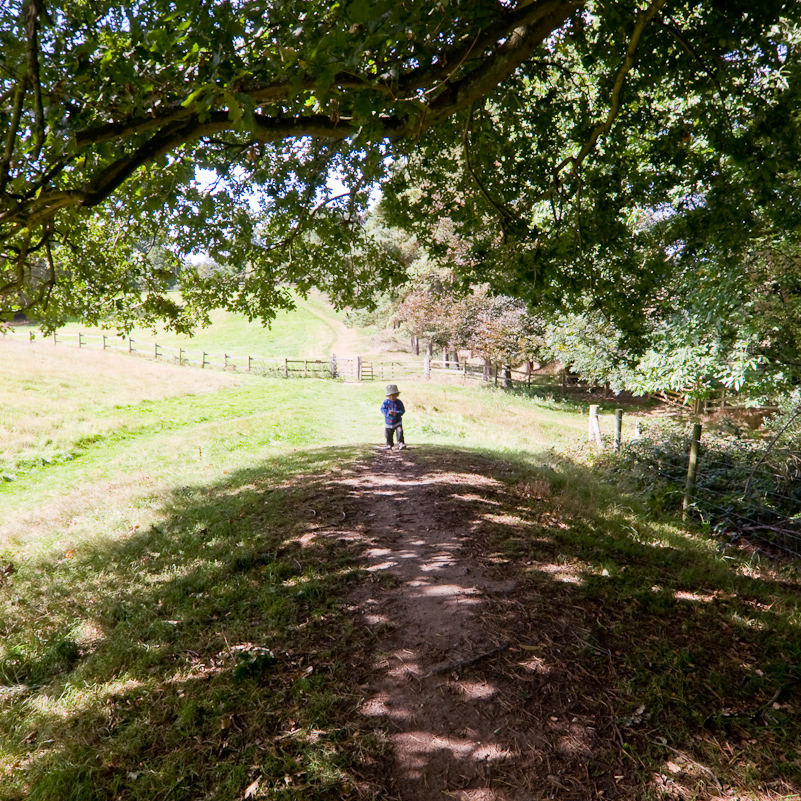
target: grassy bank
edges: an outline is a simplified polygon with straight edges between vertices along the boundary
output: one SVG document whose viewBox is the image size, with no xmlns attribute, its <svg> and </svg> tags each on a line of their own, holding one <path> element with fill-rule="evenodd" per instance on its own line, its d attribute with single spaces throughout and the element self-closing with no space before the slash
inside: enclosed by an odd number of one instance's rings
<svg viewBox="0 0 801 801">
<path fill-rule="evenodd" d="M 293 292 L 295 310 L 279 312 L 268 329 L 257 320 L 251 321 L 241 315 L 217 309 L 210 313 L 211 323 L 209 327 L 198 329 L 191 338 L 162 330 L 155 332 L 149 329 L 134 329 L 130 336 L 142 347 L 154 342 L 166 348 L 181 348 L 195 352 L 226 353 L 243 356 L 328 358 L 333 351 L 341 356 L 358 355 L 375 356 L 372 340 L 376 333 L 373 329 L 352 329 L 345 326 L 346 315 L 335 311 L 320 292 L 313 292 L 305 299 Z M 103 331 L 72 321 L 58 331 L 66 337 L 75 337 L 79 331 L 86 335 L 101 335 Z"/>
<path fill-rule="evenodd" d="M 129 801 L 260 798 L 317 800 L 382 797 L 382 788 L 370 778 L 385 757 L 383 736 L 359 719 L 359 685 L 371 668 L 372 634 L 353 615 L 350 598 L 362 582 L 381 580 L 361 568 L 359 482 L 381 440 L 381 384 L 269 379 L 182 368 L 124 356 L 0 341 L 0 456 L 6 478 L 0 488 L 0 800 Z M 431 466 L 477 459 L 499 484 L 495 497 L 459 501 L 475 505 L 474 545 L 480 556 L 521 581 L 518 598 L 532 616 L 540 643 L 534 655 L 556 676 L 559 668 L 571 676 L 566 692 L 608 723 L 601 751 L 588 757 L 588 769 L 619 759 L 622 798 L 775 798 L 800 791 L 798 696 L 799 579 L 794 567 L 768 564 L 757 554 L 721 550 L 670 521 L 650 521 L 633 498 L 599 482 L 588 467 L 563 456 L 587 435 L 584 409 L 483 388 L 419 383 L 401 385 L 407 409 L 406 439 Z"/>
</svg>

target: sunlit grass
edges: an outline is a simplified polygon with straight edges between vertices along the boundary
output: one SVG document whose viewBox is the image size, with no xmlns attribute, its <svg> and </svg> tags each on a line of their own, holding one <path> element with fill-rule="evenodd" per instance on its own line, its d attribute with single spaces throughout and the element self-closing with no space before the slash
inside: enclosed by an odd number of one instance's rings
<svg viewBox="0 0 801 801">
<path fill-rule="evenodd" d="M 357 728 L 355 681 L 371 642 L 346 609 L 348 593 L 368 576 L 359 568 L 357 545 L 307 538 L 310 516 L 340 526 L 347 505 L 335 477 L 354 476 L 382 439 L 383 384 L 266 379 L 181 368 L 120 355 L 0 342 L 4 447 L 13 479 L 0 484 L 0 569 L 11 566 L 0 582 L 0 799 L 151 801 L 156 798 L 240 800 L 255 780 L 261 798 L 328 800 L 371 796 L 358 782 L 362 761 L 381 758 L 382 737 Z M 615 665 L 608 698 L 642 784 L 638 799 L 668 797 L 647 783 L 679 758 L 659 738 L 730 783 L 742 797 L 770 798 L 765 781 L 788 781 L 801 788 L 795 749 L 799 610 L 798 575 L 788 568 L 719 551 L 716 541 L 690 533 L 675 520 L 652 520 L 632 497 L 592 475 L 585 457 L 571 459 L 586 440 L 585 409 L 485 387 L 401 381 L 407 442 L 434 473 L 449 459 L 456 474 L 480 474 L 481 491 L 459 492 L 486 563 L 535 583 L 536 593 L 515 592 L 520 604 L 546 607 L 537 632 L 554 620 L 565 629 L 565 658 L 595 675 Z M 532 671 L 554 670 L 552 658 L 540 651 L 529 655 Z M 753 716 L 779 690 L 777 705 Z M 22 460 L 57 452 L 65 458 Z M 733 762 L 723 744 L 743 755 Z"/>
<path fill-rule="evenodd" d="M 85 351 L 42 343 L 34 345 L 5 338 L 0 343 L 0 439 L 0 472 L 11 472 L 70 458 L 76 448 L 105 436 L 124 425 L 126 412 L 120 408 L 133 406 L 144 401 L 157 401 L 176 396 L 213 393 L 219 388 L 238 386 L 239 379 L 229 374 L 170 369 L 167 365 L 145 360 L 131 361 L 131 357 L 108 353 Z"/>
<path fill-rule="evenodd" d="M 201 351 L 215 355 L 278 357 L 328 359 L 338 342 L 342 349 L 339 356 L 372 355 L 371 335 L 375 332 L 368 330 L 349 329 L 346 324 L 346 314 L 335 311 L 319 292 L 312 292 L 306 299 L 291 291 L 296 307 L 293 311 L 279 311 L 269 327 L 256 320 L 249 320 L 242 315 L 218 309 L 210 313 L 210 326 L 196 330 L 192 337 L 177 334 L 163 329 L 156 330 L 135 328 L 130 333 L 135 349 L 151 352 L 153 343 L 157 342 L 161 347 L 189 351 L 188 358 L 198 358 Z M 108 337 L 109 346 L 121 344 L 115 339 L 115 332 L 92 328 L 77 322 L 70 322 L 58 331 L 65 341 L 76 343 L 78 332 L 97 337 L 105 333 Z M 97 342 L 90 341 L 91 347 L 100 347 Z"/>
</svg>

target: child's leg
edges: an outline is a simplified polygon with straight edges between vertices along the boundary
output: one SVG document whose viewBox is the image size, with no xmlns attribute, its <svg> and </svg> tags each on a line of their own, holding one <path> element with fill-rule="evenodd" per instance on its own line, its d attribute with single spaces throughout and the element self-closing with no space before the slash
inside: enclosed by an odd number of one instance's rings
<svg viewBox="0 0 801 801">
<path fill-rule="evenodd" d="M 399 445 L 404 443 L 404 437 L 402 424 L 397 426 L 395 430 L 397 434 L 397 441 Z"/>
<path fill-rule="evenodd" d="M 385 438 L 387 447 L 392 447 L 393 443 L 393 428 L 390 426 L 385 426 Z"/>
</svg>

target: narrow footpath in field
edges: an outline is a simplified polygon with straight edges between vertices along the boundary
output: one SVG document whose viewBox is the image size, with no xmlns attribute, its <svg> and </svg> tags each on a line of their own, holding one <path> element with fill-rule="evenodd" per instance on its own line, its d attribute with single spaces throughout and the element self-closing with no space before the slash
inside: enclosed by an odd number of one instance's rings
<svg viewBox="0 0 801 801">
<path fill-rule="evenodd" d="M 505 482 L 491 477 L 490 466 L 462 455 L 420 455 L 408 450 L 380 453 L 345 482 L 364 522 L 365 559 L 375 578 L 353 598 L 353 609 L 375 631 L 377 659 L 361 692 L 364 725 L 382 728 L 389 737 L 387 764 L 379 766 L 375 780 L 384 786 L 387 798 L 415 801 L 450 799 L 471 801 L 626 797 L 627 771 L 619 762 L 616 740 L 608 752 L 601 739 L 612 738 L 611 719 L 596 698 L 602 694 L 595 677 L 584 666 L 579 686 L 570 655 L 587 620 L 587 610 L 566 604 L 553 575 L 542 572 L 542 583 L 510 574 L 512 564 L 492 549 L 493 528 L 507 533 L 535 524 L 518 516 L 520 501 Z"/>
<path fill-rule="evenodd" d="M 308 344 L 301 355 L 308 358 L 328 358 L 332 352 L 340 357 L 350 357 L 359 354 L 363 345 L 362 338 L 359 334 L 358 329 L 350 328 L 334 316 L 334 312 L 326 313 L 318 308 L 317 305 L 297 296 L 295 302 L 297 306 L 308 314 L 318 319 L 323 325 L 323 329 L 317 333 L 318 338 Z M 320 341 L 326 331 L 330 338 L 324 345 Z"/>
</svg>

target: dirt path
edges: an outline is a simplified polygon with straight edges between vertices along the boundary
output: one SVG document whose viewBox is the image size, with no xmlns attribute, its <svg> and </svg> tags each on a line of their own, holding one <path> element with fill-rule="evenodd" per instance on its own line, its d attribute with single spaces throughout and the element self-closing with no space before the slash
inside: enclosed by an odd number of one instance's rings
<svg viewBox="0 0 801 801">
<path fill-rule="evenodd" d="M 573 696 L 571 671 L 560 668 L 561 643 L 574 641 L 573 623 L 555 616 L 550 603 L 558 601 L 558 591 L 549 599 L 536 592 L 522 605 L 520 579 L 508 577 L 503 559 L 486 551 L 486 525 L 517 525 L 508 515 L 511 499 L 504 484 L 488 476 L 487 464 L 468 464 L 463 457 L 433 464 L 408 451 L 381 453 L 357 475 L 346 480 L 364 523 L 363 534 L 368 544 L 364 557 L 377 579 L 354 598 L 355 609 L 375 633 L 377 661 L 362 692 L 364 721 L 389 733 L 388 775 L 378 777 L 389 797 L 409 801 L 456 799 L 463 801 L 526 801 L 543 798 L 593 798 L 605 786 L 607 798 L 616 796 L 613 776 L 590 777 L 588 766 L 597 741 L 597 725 L 589 704 Z"/>
<path fill-rule="evenodd" d="M 318 344 L 305 349 L 302 356 L 312 358 L 326 357 L 332 352 L 341 357 L 351 356 L 361 352 L 363 345 L 361 337 L 356 329 L 350 328 L 334 317 L 323 313 L 312 304 L 298 297 L 296 301 L 297 306 L 318 319 L 330 330 L 333 338 L 331 342 L 323 350 L 326 352 L 322 353 Z"/>
</svg>

